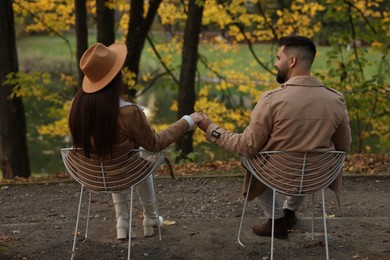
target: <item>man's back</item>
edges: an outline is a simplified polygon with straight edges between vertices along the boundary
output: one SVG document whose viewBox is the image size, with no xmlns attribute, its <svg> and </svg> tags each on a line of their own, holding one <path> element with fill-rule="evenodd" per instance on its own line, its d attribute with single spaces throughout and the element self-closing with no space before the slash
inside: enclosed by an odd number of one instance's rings
<svg viewBox="0 0 390 260">
<path fill-rule="evenodd" d="M 272 129 L 268 141 L 262 150 L 312 151 L 323 151 L 334 150 L 337 146 L 337 150 L 347 151 L 350 144 L 348 117 L 347 112 L 345 108 L 343 96 L 339 93 L 324 86 L 316 77 L 305 76 L 292 77 L 280 88 L 269 92 L 264 95 L 264 101 L 268 104 L 272 119 Z"/>
</svg>

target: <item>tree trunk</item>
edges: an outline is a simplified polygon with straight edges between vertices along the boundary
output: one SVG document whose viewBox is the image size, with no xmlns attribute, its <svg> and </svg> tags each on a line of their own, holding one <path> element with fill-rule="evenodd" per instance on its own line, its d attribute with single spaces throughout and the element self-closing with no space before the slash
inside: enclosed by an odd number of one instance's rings
<svg viewBox="0 0 390 260">
<path fill-rule="evenodd" d="M 146 17 L 143 16 L 144 12 L 144 1 L 135 0 L 131 0 L 130 14 L 129 27 L 128 32 L 126 38 L 126 44 L 128 49 L 128 53 L 127 58 L 125 62 L 125 66 L 136 75 L 134 79 L 136 83 L 137 81 L 140 61 L 146 38 L 155 18 L 158 8 L 162 0 L 153 0 L 149 1 L 149 7 Z M 130 97 L 134 97 L 136 94 L 129 91 L 127 93 Z"/>
<path fill-rule="evenodd" d="M 87 50 L 88 46 L 88 34 L 87 19 L 86 0 L 75 0 L 75 12 L 76 22 L 75 26 L 76 34 L 76 42 L 77 54 L 76 54 L 78 74 L 78 88 L 81 88 L 84 74 L 82 72 L 79 66 L 79 63 L 82 56 L 85 51 Z"/>
<path fill-rule="evenodd" d="M 23 102 L 21 98 L 8 98 L 14 86 L 8 84 L 2 85 L 8 73 L 19 71 L 15 36 L 14 21 L 14 16 L 12 4 L 13 0 L 2 0 L 0 3 L 0 76 L 0 138 L 1 151 L 0 153 L 1 169 L 4 179 L 11 179 L 17 176 L 26 178 L 30 176 L 30 168 L 27 144 L 26 135 L 26 125 Z"/>
<path fill-rule="evenodd" d="M 105 5 L 110 1 L 108 0 L 96 0 L 97 23 L 97 42 L 99 42 L 107 46 L 110 45 L 115 42 L 115 10 L 108 7 Z"/>
<path fill-rule="evenodd" d="M 203 11 L 203 6 L 197 4 L 195 0 L 190 0 L 189 3 L 188 16 L 185 27 L 184 36 L 184 40 L 182 52 L 182 58 L 180 74 L 180 81 L 178 96 L 178 119 L 185 115 L 188 115 L 194 112 L 195 98 L 196 100 L 195 89 L 195 78 L 198 56 L 198 49 L 199 37 L 201 30 Z M 193 132 L 191 131 L 186 134 L 183 138 L 176 142 L 176 150 L 181 152 L 177 160 L 184 159 L 189 153 L 193 152 Z"/>
</svg>

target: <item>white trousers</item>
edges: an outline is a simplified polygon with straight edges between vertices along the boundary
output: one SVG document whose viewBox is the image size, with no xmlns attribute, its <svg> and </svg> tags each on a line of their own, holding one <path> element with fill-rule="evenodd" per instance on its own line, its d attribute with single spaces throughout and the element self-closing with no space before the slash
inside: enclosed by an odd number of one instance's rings
<svg viewBox="0 0 390 260">
<path fill-rule="evenodd" d="M 155 196 L 154 189 L 153 176 L 151 175 L 144 179 L 140 184 L 138 184 L 136 188 L 142 205 L 144 210 L 144 213 L 148 215 L 148 214 L 151 215 L 155 214 Z M 128 195 L 130 191 L 129 192 L 113 193 L 112 194 L 113 202 L 115 206 L 115 208 L 121 211 L 127 212 L 128 208 L 127 201 L 128 203 Z"/>
<path fill-rule="evenodd" d="M 286 199 L 282 208 L 279 204 L 276 198 L 275 201 L 275 219 L 278 219 L 283 217 L 284 216 L 283 209 L 286 208 L 295 212 L 300 206 L 304 200 L 304 196 L 286 196 Z M 263 210 L 266 217 L 271 218 L 272 218 L 273 196 L 273 191 L 271 188 L 267 188 L 262 194 L 257 197 L 260 205 Z"/>
</svg>

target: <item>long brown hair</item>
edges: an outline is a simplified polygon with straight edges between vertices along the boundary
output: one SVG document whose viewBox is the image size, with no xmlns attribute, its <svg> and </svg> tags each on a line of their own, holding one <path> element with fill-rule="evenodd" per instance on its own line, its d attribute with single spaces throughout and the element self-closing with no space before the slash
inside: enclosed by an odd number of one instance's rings
<svg viewBox="0 0 390 260">
<path fill-rule="evenodd" d="M 82 148 L 87 157 L 90 157 L 91 153 L 97 155 L 99 159 L 109 158 L 113 151 L 113 147 L 119 113 L 119 101 L 121 93 L 122 83 L 122 74 L 120 71 L 111 82 L 105 87 L 99 91 L 94 93 L 85 93 L 81 88 L 76 94 L 73 101 L 69 116 L 69 126 L 73 141 L 73 146 L 75 149 Z"/>
</svg>

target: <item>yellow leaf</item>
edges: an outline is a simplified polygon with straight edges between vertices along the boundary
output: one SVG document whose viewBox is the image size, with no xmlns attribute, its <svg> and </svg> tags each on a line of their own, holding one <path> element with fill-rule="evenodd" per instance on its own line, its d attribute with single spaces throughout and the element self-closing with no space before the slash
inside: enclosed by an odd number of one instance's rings
<svg viewBox="0 0 390 260">
<path fill-rule="evenodd" d="M 164 220 L 163 224 L 167 226 L 176 225 L 176 221 L 170 220 Z"/>
</svg>

